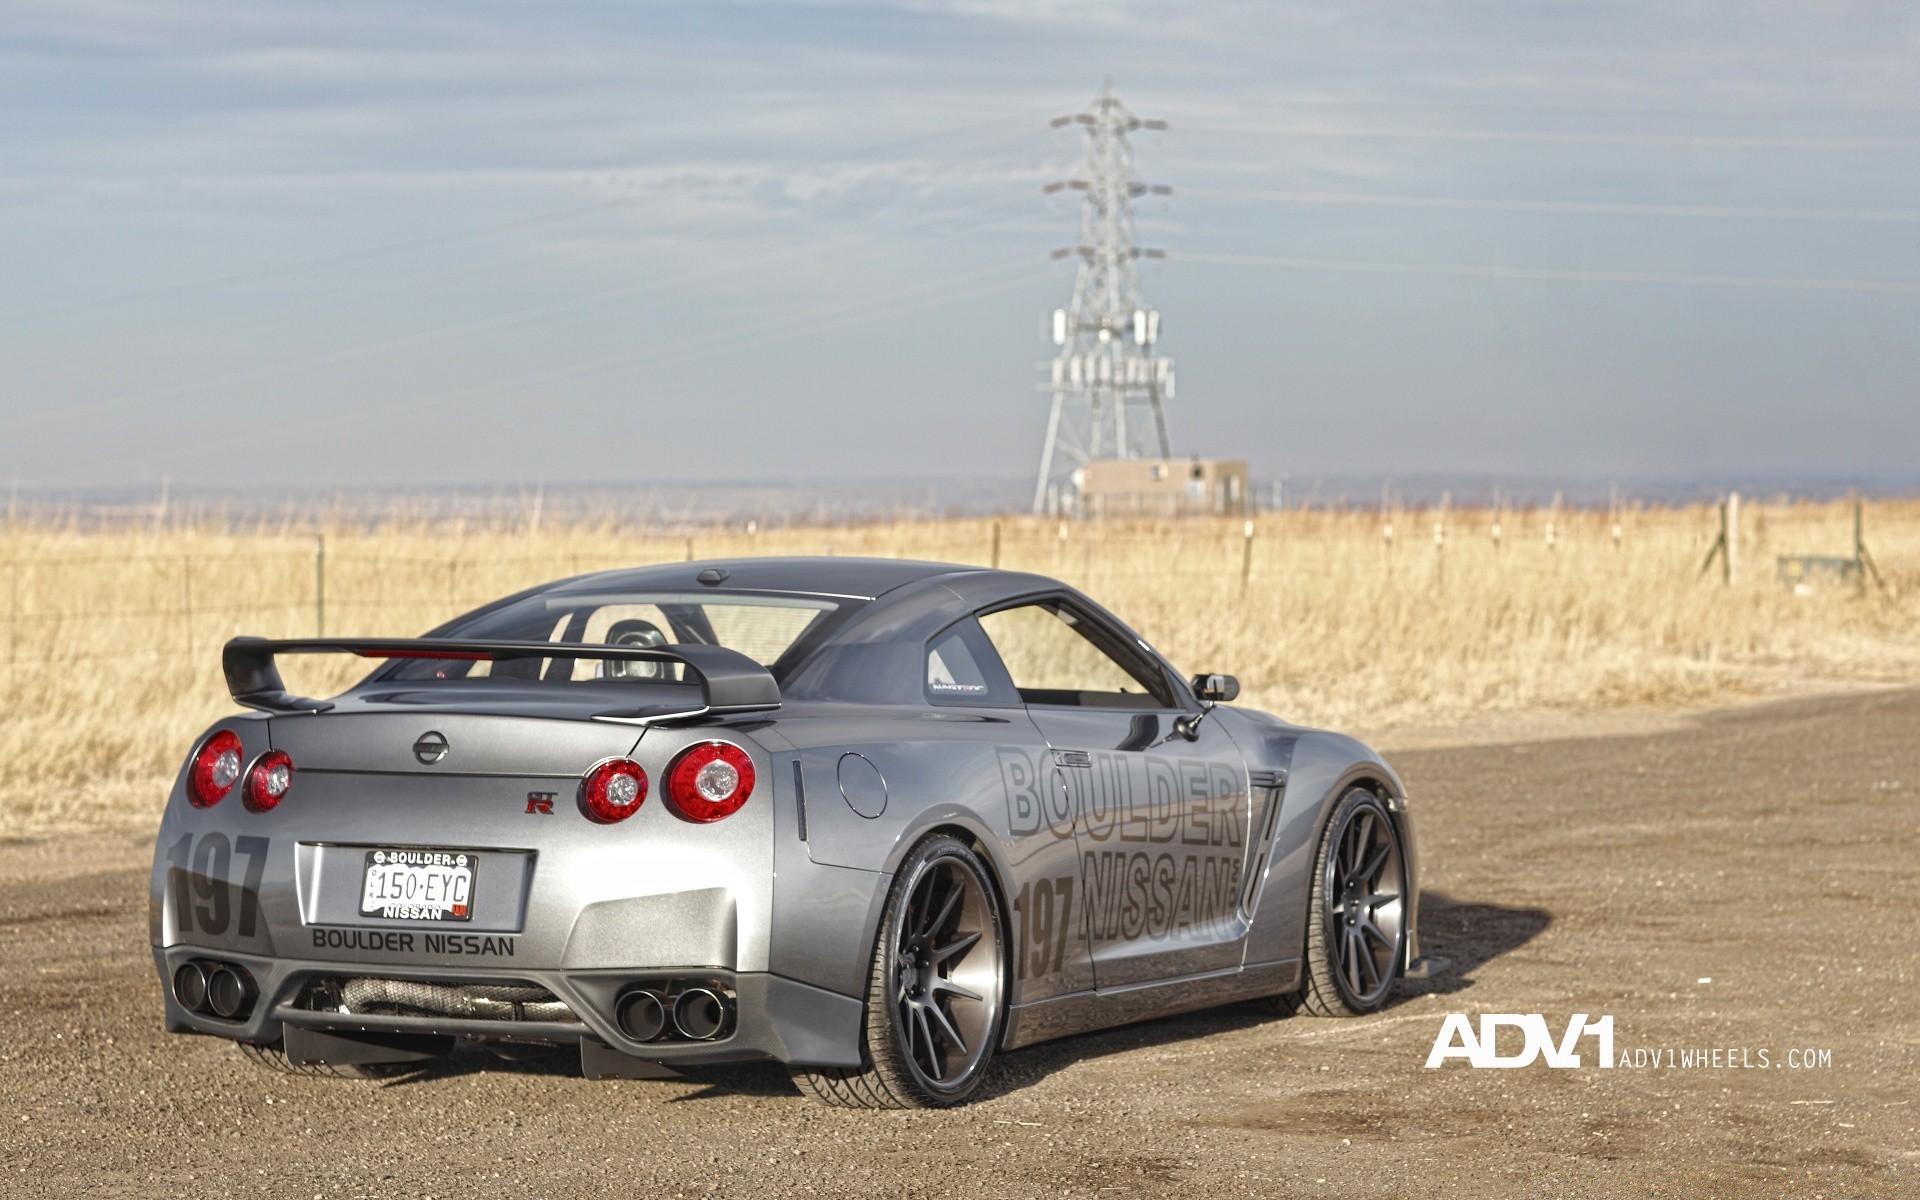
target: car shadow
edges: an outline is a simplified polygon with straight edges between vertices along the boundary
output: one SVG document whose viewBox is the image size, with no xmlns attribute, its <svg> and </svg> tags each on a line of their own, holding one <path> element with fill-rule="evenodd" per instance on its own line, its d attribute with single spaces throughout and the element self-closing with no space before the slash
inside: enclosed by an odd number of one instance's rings
<svg viewBox="0 0 1920 1200">
<path fill-rule="evenodd" d="M 1030 1047 L 1001 1056 L 975 1096 L 984 1099 L 1019 1091 L 1062 1069 L 1092 1058 L 1166 1046 L 1232 1031 L 1251 1029 L 1284 1020 L 1312 1020 L 1280 1016 L 1272 1002 L 1258 999 L 1070 1037 Z M 1432 979 L 1403 981 L 1384 1011 L 1389 1011 L 1410 999 L 1429 993 L 1451 994 L 1474 986 L 1474 973 L 1489 962 L 1526 944 L 1550 926 L 1553 916 L 1545 910 L 1460 901 L 1444 893 L 1422 891 L 1420 915 L 1422 954 L 1448 959 L 1450 964 Z"/>
<path fill-rule="evenodd" d="M 401 1088 L 474 1074 L 512 1073 L 525 1075 L 580 1076 L 580 1054 L 576 1046 L 520 1046 L 504 1055 L 482 1045 L 458 1042 L 453 1052 L 443 1057 L 423 1061 L 415 1068 L 403 1071 L 381 1081 L 382 1089 Z"/>
<path fill-rule="evenodd" d="M 1458 900 L 1444 893 L 1422 890 L 1419 923 L 1422 955 L 1448 959 L 1450 964 L 1432 979 L 1404 981 L 1397 993 L 1400 999 L 1429 994 L 1453 994 L 1473 987 L 1475 973 L 1487 963 L 1530 942 L 1550 926 L 1554 917 L 1543 908 L 1513 907 Z"/>
<path fill-rule="evenodd" d="M 417 1066 L 380 1081 L 380 1088 L 401 1088 L 477 1074 L 505 1074 L 583 1078 L 578 1046 L 547 1046 L 525 1045 L 496 1048 L 463 1041 L 447 1056 L 423 1061 Z M 655 1082 L 698 1085 L 694 1090 L 666 1096 L 669 1103 L 731 1096 L 798 1096 L 798 1091 L 783 1065 L 765 1062 L 687 1067 L 678 1076 L 664 1080 L 604 1081 L 610 1086 L 642 1087 Z"/>
<path fill-rule="evenodd" d="M 1161 1047 L 1288 1020 L 1311 1020 L 1281 1017 L 1271 1002 L 1258 999 L 1076 1035 L 1000 1055 L 975 1096 L 983 1100 L 1024 1090 L 1059 1071 L 1089 1059 Z M 1416 997 L 1429 994 L 1452 994 L 1474 987 L 1476 972 L 1493 960 L 1527 944 L 1550 926 L 1553 916 L 1544 909 L 1462 901 L 1442 892 L 1422 891 L 1420 915 L 1422 954 L 1449 960 L 1448 966 L 1430 979 L 1402 981 L 1386 1011 Z M 673 1083 L 698 1085 L 689 1090 L 674 1089 L 665 1102 L 682 1103 L 741 1096 L 798 1098 L 799 1092 L 782 1066 L 770 1062 L 689 1068 Z M 452 1055 L 385 1083 L 395 1087 L 483 1071 L 580 1076 L 578 1052 L 568 1047 L 511 1062 L 482 1047 L 463 1045 Z"/>
<path fill-rule="evenodd" d="M 668 1099 L 668 1103 L 681 1103 L 737 1096 L 770 1097 L 799 1097 L 801 1093 L 782 1065 L 770 1063 L 750 1063 L 686 1068 L 682 1082 L 700 1085 L 697 1089 L 673 1095 Z"/>
</svg>

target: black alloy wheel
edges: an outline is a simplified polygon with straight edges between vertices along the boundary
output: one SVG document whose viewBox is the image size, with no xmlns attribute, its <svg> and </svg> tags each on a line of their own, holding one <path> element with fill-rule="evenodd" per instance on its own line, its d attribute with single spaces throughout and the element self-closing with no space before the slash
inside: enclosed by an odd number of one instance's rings
<svg viewBox="0 0 1920 1200">
<path fill-rule="evenodd" d="M 880 1108 L 942 1107 L 963 1101 L 982 1080 L 1004 1027 L 1007 971 L 1003 910 L 986 866 L 971 848 L 952 836 L 934 835 L 915 848 L 898 870 L 877 941 L 869 980 L 866 1039 L 867 1065 L 859 1069 L 797 1069 L 795 1080 L 817 1098 L 838 1106 Z"/>
<path fill-rule="evenodd" d="M 1282 1008 L 1326 1016 L 1351 1016 L 1375 1012 L 1387 1002 L 1399 977 L 1406 950 L 1406 871 L 1399 830 L 1385 802 L 1370 789 L 1355 787 L 1343 797 L 1326 824 L 1316 862 L 1309 909 L 1304 979 L 1299 993 L 1281 999 Z"/>
</svg>

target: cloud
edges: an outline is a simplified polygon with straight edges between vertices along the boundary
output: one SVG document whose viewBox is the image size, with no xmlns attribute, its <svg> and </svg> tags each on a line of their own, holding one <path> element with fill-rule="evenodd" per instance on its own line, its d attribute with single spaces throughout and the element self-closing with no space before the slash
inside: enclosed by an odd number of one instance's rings
<svg viewBox="0 0 1920 1200">
<path fill-rule="evenodd" d="M 354 364 L 314 373 L 292 392 L 180 394 L 176 417 L 131 448 L 166 460 L 168 429 L 256 405 L 264 420 L 339 391 L 372 408 L 418 391 L 420 376 L 509 378 L 621 353 L 645 332 L 658 338 L 703 338 L 963 278 L 1075 238 L 1074 203 L 1037 185 L 1076 169 L 1081 139 L 1047 117 L 1081 107 L 1109 74 L 1134 110 L 1174 124 L 1135 141 L 1139 170 L 1172 198 L 1140 205 L 1142 240 L 1182 249 L 1286 262 L 1397 264 L 1382 273 L 1182 267 L 1177 258 L 1149 274 L 1189 386 L 1175 419 L 1310 456 L 1277 421 L 1310 405 L 1341 412 L 1343 388 L 1365 385 L 1383 412 L 1553 404 L 1553 395 L 1675 394 L 1674 378 L 1737 377 L 1758 422 L 1806 401 L 1795 365 L 1808 355 L 1847 362 L 1859 413 L 1907 396 L 1912 352 L 1859 310 L 1842 307 L 1842 298 L 1679 285 L 1630 305 L 1609 271 L 1679 278 L 1920 280 L 1920 248 L 1865 224 L 1683 219 L 1686 211 L 1908 208 L 1920 182 L 1920 12 L 1891 5 L 1301 5 L 1216 0 L 841 0 L 630 5 L 555 0 L 16 0 L 0 30 L 0 258 L 8 263 L 7 313 L 68 305 L 59 319 L 12 331 L 0 319 L 0 353 L 32 365 L 32 388 L 0 402 L 80 407 L 100 397 L 192 378 L 227 378 L 262 360 Z M 683 356 L 555 391 L 617 428 L 635 394 L 733 398 L 750 422 L 817 404 L 822 426 L 891 420 L 929 379 L 1004 416 L 1013 438 L 1034 419 L 1029 373 L 1037 318 L 1065 296 L 1069 264 L 1006 291 L 866 309 L 769 350 L 751 337 L 697 362 Z M 508 467 L 512 405 L 473 412 L 474 444 L 455 457 L 479 475 Z M 405 342 L 408 352 L 355 358 L 353 348 L 442 329 L 483 329 L 454 348 Z M 1370 198 L 1320 204 L 1181 196 L 1180 189 Z M 321 474 L 357 454 L 349 439 L 317 437 L 302 462 Z M 821 473 L 858 469 L 840 443 L 796 434 Z M 31 469 L 54 442 L 0 440 L 0 472 Z M 818 255 L 763 272 L 700 273 L 802 248 Z M 687 280 L 644 305 L 615 301 L 619 289 L 646 280 Z M 1610 437 L 1661 436 L 1658 405 Z M 526 309 L 566 318 L 488 325 Z M 1483 451 L 1435 442 L 1406 454 Z M 1849 293 L 1846 304 L 1910 304 Z"/>
</svg>

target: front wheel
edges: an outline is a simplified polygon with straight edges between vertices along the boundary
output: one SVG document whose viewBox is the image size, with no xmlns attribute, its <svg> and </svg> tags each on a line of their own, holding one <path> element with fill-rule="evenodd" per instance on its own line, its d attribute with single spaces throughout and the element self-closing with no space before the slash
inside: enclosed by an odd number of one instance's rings
<svg viewBox="0 0 1920 1200">
<path fill-rule="evenodd" d="M 865 1065 L 858 1069 L 796 1068 L 793 1077 L 802 1090 L 830 1105 L 863 1108 L 929 1108 L 958 1104 L 974 1091 L 985 1074 L 1004 1026 L 1007 973 L 1003 911 L 987 868 L 973 849 L 951 836 L 935 835 L 918 844 L 897 871 L 873 954 L 866 1000 Z"/>
<path fill-rule="evenodd" d="M 1283 1011 L 1302 1011 L 1319 1016 L 1358 1016 L 1383 1008 L 1401 971 L 1406 948 L 1406 871 L 1399 830 L 1382 799 L 1369 789 L 1356 787 L 1343 796 L 1326 825 L 1317 854 L 1310 896 L 1303 982 L 1299 991 L 1278 1001 Z"/>
</svg>

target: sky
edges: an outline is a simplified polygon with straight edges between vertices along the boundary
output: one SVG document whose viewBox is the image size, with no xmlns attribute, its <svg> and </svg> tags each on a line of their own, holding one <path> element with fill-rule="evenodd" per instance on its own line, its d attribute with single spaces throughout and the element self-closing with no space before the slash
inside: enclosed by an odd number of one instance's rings
<svg viewBox="0 0 1920 1200">
<path fill-rule="evenodd" d="M 1260 479 L 1429 472 L 1546 478 L 1920 479 L 1920 9 L 1896 3 L 1272 4 L 1218 0 L 590 3 L 0 0 L 0 477 L 27 491 L 98 487 L 366 487 L 1029 479 L 1039 459 L 1047 314 L 1067 301 L 1073 267 L 1046 254 L 1077 239 L 1076 197 L 1040 188 L 1075 171 L 1081 136 L 1048 120 L 1085 107 L 1107 78 L 1134 113 L 1170 124 L 1134 138 L 1138 173 L 1175 191 L 1139 203 L 1140 240 L 1169 254 L 1142 272 L 1181 386 L 1167 413 L 1176 452 L 1247 458 Z"/>
</svg>

